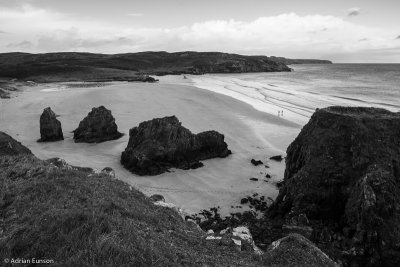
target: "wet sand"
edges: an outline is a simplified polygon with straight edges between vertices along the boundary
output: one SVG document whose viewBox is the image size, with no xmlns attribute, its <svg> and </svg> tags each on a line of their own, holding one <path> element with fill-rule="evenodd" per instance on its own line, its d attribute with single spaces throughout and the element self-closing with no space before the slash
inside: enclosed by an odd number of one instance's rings
<svg viewBox="0 0 400 267">
<path fill-rule="evenodd" d="M 236 212 L 243 209 L 230 207 L 239 205 L 241 198 L 254 193 L 274 198 L 278 192 L 274 184 L 283 178 L 284 162 L 279 163 L 267 160 L 271 155 L 284 154 L 287 147 L 299 133 L 302 125 L 278 116 L 258 111 L 251 106 L 231 97 L 190 86 L 190 80 L 183 80 L 181 76 L 160 77 L 160 83 L 112 83 L 102 87 L 67 88 L 61 84 L 50 84 L 28 87 L 14 99 L 0 99 L 0 130 L 6 132 L 30 148 L 37 157 L 44 159 L 55 157 L 63 158 L 72 165 L 87 166 L 100 170 L 107 166 L 114 169 L 118 178 L 136 187 L 147 195 L 162 194 L 168 202 L 172 202 L 181 207 L 187 212 L 194 213 L 206 208 L 220 206 L 223 213 Z M 155 176 L 137 176 L 124 169 L 119 162 L 121 153 L 127 145 L 129 129 L 146 120 L 175 114 L 183 125 L 195 133 L 207 130 L 216 130 L 225 135 L 225 139 L 233 153 L 228 158 L 207 160 L 203 162 L 205 166 L 195 170 L 182 170 L 174 169 L 170 172 Z M 125 136 L 118 140 L 95 144 L 74 144 L 72 132 L 92 108 L 102 105 L 112 111 L 119 129 Z M 39 136 L 39 118 L 44 108 L 49 106 L 57 113 L 62 124 L 65 140 L 52 143 L 36 143 Z M 263 165 L 255 167 L 250 162 L 251 158 L 260 159 L 271 167 L 267 169 Z M 260 178 L 257 182 L 249 181 L 251 177 Z M 267 173 L 273 177 L 267 181 L 264 177 Z"/>
</svg>

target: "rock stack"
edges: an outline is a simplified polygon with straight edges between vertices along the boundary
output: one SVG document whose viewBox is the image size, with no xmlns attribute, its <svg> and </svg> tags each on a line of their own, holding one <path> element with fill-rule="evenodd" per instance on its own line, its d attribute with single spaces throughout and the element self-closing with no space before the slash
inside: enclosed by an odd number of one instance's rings
<svg viewBox="0 0 400 267">
<path fill-rule="evenodd" d="M 110 110 L 106 109 L 103 105 L 97 108 L 93 108 L 91 112 L 79 123 L 79 127 L 73 131 L 74 133 L 74 138 L 75 142 L 96 143 L 117 139 L 123 136 L 123 133 L 118 132 L 118 128 L 112 115 Z"/>
<path fill-rule="evenodd" d="M 46 107 L 48 108 L 45 108 L 41 116 L 40 117 L 40 130 L 41 138 L 37 141 L 40 142 L 50 142 L 55 141 L 64 140 L 61 124 L 61 122 L 56 118 L 56 114 L 52 111 L 50 107 Z"/>
<path fill-rule="evenodd" d="M 184 127 L 174 115 L 170 117 L 158 118 L 140 123 L 138 127 L 132 128 L 129 133 L 130 137 L 128 145 L 122 154 L 121 159 L 123 166 L 132 172 L 139 175 L 156 175 L 168 171 L 169 168 L 177 168 L 184 169 L 197 168 L 204 165 L 199 161 L 217 157 L 225 157 L 232 153 L 224 141 L 224 135 L 214 131 L 208 131 L 197 134 L 194 134 Z"/>
<path fill-rule="evenodd" d="M 339 248 L 341 254 L 348 259 L 349 266 L 400 266 L 400 114 L 377 108 L 349 107 L 329 107 L 315 112 L 308 123 L 287 150 L 286 165 L 284 183 L 274 204 L 270 210 L 272 217 L 281 216 L 289 220 L 303 213 L 314 223 L 314 242 L 322 244 L 328 248 Z M 323 225 L 323 229 L 319 229 L 317 225 Z"/>
</svg>

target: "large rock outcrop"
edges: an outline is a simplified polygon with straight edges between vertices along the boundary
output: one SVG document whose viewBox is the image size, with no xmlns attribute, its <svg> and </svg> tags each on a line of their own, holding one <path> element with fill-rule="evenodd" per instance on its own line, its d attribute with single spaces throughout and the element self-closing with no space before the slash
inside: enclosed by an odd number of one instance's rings
<svg viewBox="0 0 400 267">
<path fill-rule="evenodd" d="M 174 115 L 170 117 L 158 118 L 140 123 L 138 127 L 135 127 L 130 130 L 130 137 L 128 145 L 122 154 L 121 161 L 125 168 L 136 174 L 143 175 L 156 175 L 164 172 L 173 167 L 177 168 L 186 169 L 201 167 L 202 163 L 198 161 L 218 157 L 226 157 L 231 153 L 224 141 L 224 135 L 214 131 L 208 131 L 197 134 L 194 134 L 184 127 Z"/>
<path fill-rule="evenodd" d="M 50 107 L 46 107 L 48 108 L 45 108 L 41 116 L 40 117 L 40 130 L 41 138 L 37 141 L 40 142 L 48 142 L 55 141 L 64 140 L 61 124 L 61 122 L 56 118 L 56 114 L 52 111 Z"/>
<path fill-rule="evenodd" d="M 101 107 L 93 108 L 92 110 L 80 123 L 78 128 L 74 132 L 74 138 L 75 142 L 98 143 L 106 141 L 113 140 L 120 138 L 124 134 L 118 132 L 118 128 L 112 115 L 110 110 L 107 109 L 103 106 L 99 106 Z"/>
<path fill-rule="evenodd" d="M 311 222 L 318 222 L 326 228 L 321 235 L 314 233 L 314 241 L 331 243 L 340 248 L 349 259 L 349 264 L 359 264 L 353 266 L 400 266 L 400 113 L 393 113 L 383 109 L 355 107 L 329 107 L 315 112 L 308 123 L 287 150 L 286 167 L 283 187 L 269 212 L 274 216 L 292 217 L 297 214 L 305 213 Z"/>
<path fill-rule="evenodd" d="M 7 156 L 28 155 L 32 155 L 32 152 L 26 147 L 19 142 L 17 141 L 7 134 L 3 132 L 0 132 L 0 156 Z"/>
</svg>

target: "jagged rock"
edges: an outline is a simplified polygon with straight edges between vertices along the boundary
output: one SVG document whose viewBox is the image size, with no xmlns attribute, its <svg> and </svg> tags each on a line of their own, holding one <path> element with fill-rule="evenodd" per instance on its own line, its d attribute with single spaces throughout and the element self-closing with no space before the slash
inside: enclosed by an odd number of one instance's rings
<svg viewBox="0 0 400 267">
<path fill-rule="evenodd" d="M 260 160 L 251 159 L 251 163 L 255 166 L 257 166 L 262 164 L 264 163 Z"/>
<path fill-rule="evenodd" d="M 56 118 L 56 114 L 52 111 L 50 107 L 48 107 L 43 110 L 43 112 L 40 117 L 40 130 L 41 138 L 37 141 L 40 142 L 48 142 L 55 141 L 64 140 L 61 124 L 61 122 Z"/>
<path fill-rule="evenodd" d="M 0 132 L 0 156 L 6 156 L 27 155 L 33 155 L 31 151 L 26 147 L 19 142 L 17 141 L 7 134 L 3 132 Z"/>
<path fill-rule="evenodd" d="M 264 266 L 285 266 L 308 267 L 339 267 L 339 265 L 332 260 L 323 252 L 310 241 L 301 235 L 295 234 L 291 234 L 287 236 L 275 241 L 270 245 L 268 249 L 264 254 L 263 258 Z"/>
<path fill-rule="evenodd" d="M 97 108 L 93 108 L 91 112 L 81 121 L 78 128 L 74 130 L 74 138 L 75 142 L 98 143 L 106 141 L 113 140 L 120 138 L 124 134 L 118 132 L 118 128 L 112 115 L 110 110 L 106 109 L 103 105 Z"/>
<path fill-rule="evenodd" d="M 269 211 L 272 216 L 286 216 L 290 213 L 300 214 L 304 213 L 311 221 L 317 220 L 335 234 L 322 234 L 328 243 L 346 231 L 353 251 L 349 260 L 349 264 L 377 266 L 400 266 L 400 113 L 393 113 L 384 109 L 353 107 L 331 107 L 317 110 L 292 144 L 287 148 L 286 166 L 284 183 L 274 204 Z"/>
<path fill-rule="evenodd" d="M 159 194 L 155 194 L 151 196 L 150 195 L 150 199 L 154 202 L 156 202 L 160 201 L 165 202 L 165 200 L 164 196 L 163 196 Z"/>
<path fill-rule="evenodd" d="M 208 131 L 197 134 L 191 133 L 188 129 L 184 128 L 175 116 L 171 116 L 143 122 L 130 130 L 130 137 L 128 145 L 122 154 L 121 159 L 123 166 L 132 172 L 139 175 L 155 175 L 163 173 L 173 167 L 183 169 L 197 168 L 203 165 L 198 161 L 218 157 L 227 157 L 231 152 L 224 141 L 224 135 L 214 131 Z"/>
<path fill-rule="evenodd" d="M 232 241 L 238 246 L 240 251 L 253 251 L 257 253 L 258 254 L 262 254 L 262 252 L 255 244 L 252 236 L 248 227 L 244 226 L 240 226 L 232 229 Z"/>
</svg>

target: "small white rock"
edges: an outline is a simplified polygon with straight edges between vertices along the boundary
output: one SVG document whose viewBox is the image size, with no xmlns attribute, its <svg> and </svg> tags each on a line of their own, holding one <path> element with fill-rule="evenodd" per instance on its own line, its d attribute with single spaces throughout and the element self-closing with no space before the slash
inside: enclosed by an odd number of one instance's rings
<svg viewBox="0 0 400 267">
<path fill-rule="evenodd" d="M 212 229 L 209 229 L 207 232 L 207 234 L 211 235 L 215 233 L 214 232 Z"/>
<path fill-rule="evenodd" d="M 206 240 L 218 240 L 222 239 L 222 237 L 208 236 L 207 235 Z"/>
<path fill-rule="evenodd" d="M 223 235 L 227 233 L 229 229 L 230 228 L 226 228 L 226 229 L 220 231 L 220 235 Z"/>
<path fill-rule="evenodd" d="M 235 245 L 240 246 L 241 246 L 241 240 L 233 239 L 232 237 L 232 239 L 235 244 Z"/>
<path fill-rule="evenodd" d="M 162 207 L 173 208 L 177 207 L 172 203 L 167 203 L 162 201 L 161 201 L 154 202 L 154 205 L 160 206 Z"/>
</svg>

